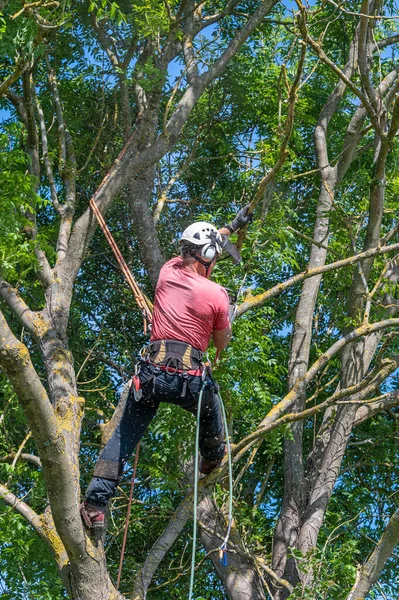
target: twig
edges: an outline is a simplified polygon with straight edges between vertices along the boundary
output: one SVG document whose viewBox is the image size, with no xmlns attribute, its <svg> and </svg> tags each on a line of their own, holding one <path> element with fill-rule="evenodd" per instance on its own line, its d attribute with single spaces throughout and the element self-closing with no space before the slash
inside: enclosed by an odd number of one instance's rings
<svg viewBox="0 0 399 600">
<path fill-rule="evenodd" d="M 314 240 L 308 236 L 298 231 L 290 226 L 287 226 L 286 229 L 293 232 L 294 233 L 298 236 L 313 244 L 330 252 L 336 256 L 340 259 L 341 259 L 341 255 L 337 252 L 329 247 L 321 243 Z"/>
</svg>

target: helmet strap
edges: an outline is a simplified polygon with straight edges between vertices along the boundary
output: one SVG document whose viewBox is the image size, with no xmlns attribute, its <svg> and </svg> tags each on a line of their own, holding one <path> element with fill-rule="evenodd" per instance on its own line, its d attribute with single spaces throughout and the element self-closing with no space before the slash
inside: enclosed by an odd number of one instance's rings
<svg viewBox="0 0 399 600">
<path fill-rule="evenodd" d="M 206 278 L 208 275 L 208 273 L 212 263 L 214 259 L 211 260 L 207 262 L 197 255 L 193 255 L 193 258 L 198 262 L 204 266 L 206 270 Z"/>
</svg>

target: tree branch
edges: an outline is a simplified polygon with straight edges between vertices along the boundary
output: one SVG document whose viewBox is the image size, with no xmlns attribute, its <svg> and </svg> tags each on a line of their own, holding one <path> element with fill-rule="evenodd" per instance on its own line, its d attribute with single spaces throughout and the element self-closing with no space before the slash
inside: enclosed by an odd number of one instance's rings
<svg viewBox="0 0 399 600">
<path fill-rule="evenodd" d="M 25 345 L 18 341 L 12 333 L 2 313 L 0 311 L 0 364 L 11 383 L 20 401 L 36 443 L 43 468 L 43 472 L 57 530 L 70 557 L 77 558 L 86 555 L 86 541 L 78 509 L 78 491 L 75 485 L 71 465 L 66 452 L 65 439 L 59 428 L 53 408 L 38 375 L 31 362 L 28 350 Z"/>
<path fill-rule="evenodd" d="M 324 52 L 320 44 L 313 39 L 306 26 L 306 22 L 303 18 L 301 25 L 302 35 L 313 49 L 319 58 L 330 68 L 361 101 L 375 129 L 381 136 L 382 133 L 379 124 L 376 118 L 375 112 L 366 95 L 361 92 L 346 75 Z M 306 13 L 306 9 L 300 0 L 296 0 L 298 7 L 302 14 Z"/>
<path fill-rule="evenodd" d="M 55 529 L 51 518 L 48 520 L 46 513 L 39 515 L 34 511 L 28 505 L 7 489 L 8 488 L 0 483 L 0 498 L 9 506 L 21 515 L 33 528 L 42 540 L 43 539 L 50 549 L 54 557 L 59 568 L 68 564 L 69 560 L 64 547 Z"/>
<path fill-rule="evenodd" d="M 33 335 L 36 337 L 38 333 L 35 323 L 36 312 L 35 314 L 20 296 L 17 290 L 1 278 L 0 279 L 0 298 L 16 316 L 24 327 Z"/>
<path fill-rule="evenodd" d="M 325 352 L 316 360 L 303 377 L 297 380 L 294 386 L 284 398 L 279 402 L 273 408 L 254 431 L 234 446 L 235 461 L 245 452 L 259 439 L 263 438 L 265 434 L 276 427 L 289 422 L 297 420 L 298 412 L 291 415 L 284 415 L 285 412 L 291 408 L 297 397 L 302 391 L 303 387 L 308 385 L 333 357 L 337 355 L 345 346 L 358 339 L 388 328 L 399 326 L 399 318 L 393 318 L 371 324 L 362 325 L 343 336 L 338 340 Z M 307 416 L 311 415 L 313 410 L 318 408 L 313 407 L 302 412 Z M 353 393 L 352 388 L 348 388 L 345 393 Z M 338 397 L 334 396 L 334 403 Z"/>
<path fill-rule="evenodd" d="M 76 158 L 71 136 L 64 119 L 62 105 L 58 89 L 58 85 L 55 73 L 50 63 L 47 53 L 45 56 L 49 81 L 53 99 L 58 125 L 58 136 L 60 153 L 59 162 L 59 170 L 65 186 L 65 202 L 63 207 L 57 245 L 58 265 L 65 258 L 68 247 L 69 239 L 72 227 L 72 221 L 75 210 L 76 196 Z"/>
<path fill-rule="evenodd" d="M 25 518 L 28 523 L 34 528 L 41 538 L 45 540 L 48 545 L 49 540 L 43 529 L 41 520 L 39 515 L 25 503 L 7 489 L 4 485 L 0 484 L 0 498 L 9 506 Z"/>
<path fill-rule="evenodd" d="M 395 251 L 399 249 L 399 243 L 388 246 L 372 248 L 356 255 L 319 267 L 312 268 L 290 278 L 284 282 L 280 283 L 266 291 L 256 296 L 251 296 L 238 306 L 237 317 L 240 317 L 248 311 L 263 304 L 267 301 L 299 282 L 312 277 L 357 263 L 368 258 L 384 254 L 391 251 Z"/>
<path fill-rule="evenodd" d="M 24 461 L 32 464 L 39 468 L 41 468 L 41 462 L 39 457 L 33 454 L 21 453 L 18 458 Z M 9 454 L 2 457 L 0 457 L 0 463 L 11 463 L 15 460 L 16 456 L 16 452 L 13 452 Z"/>
<path fill-rule="evenodd" d="M 44 115 L 38 99 L 36 93 L 34 92 L 35 103 L 38 116 L 41 135 L 42 152 L 43 160 L 45 167 L 49 184 L 52 201 L 54 207 L 57 213 L 62 217 L 62 207 L 59 201 L 55 185 L 54 177 L 48 153 L 48 145 L 47 132 Z"/>
<path fill-rule="evenodd" d="M 392 553 L 399 540 L 399 510 L 397 510 L 390 519 L 383 534 L 366 562 L 359 568 L 355 583 L 350 593 L 346 600 L 364 600 L 375 583 L 376 583 L 381 572 Z"/>
</svg>

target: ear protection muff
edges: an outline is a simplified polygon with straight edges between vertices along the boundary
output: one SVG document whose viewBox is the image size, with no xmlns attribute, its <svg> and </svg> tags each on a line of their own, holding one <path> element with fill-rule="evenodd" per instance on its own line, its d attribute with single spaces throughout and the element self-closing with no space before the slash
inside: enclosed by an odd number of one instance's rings
<svg viewBox="0 0 399 600">
<path fill-rule="evenodd" d="M 210 242 L 206 244 L 201 248 L 201 256 L 205 258 L 210 261 L 211 261 L 215 258 L 217 251 L 216 244 L 212 243 L 214 242 Z"/>
<path fill-rule="evenodd" d="M 215 258 L 216 254 L 222 254 L 222 249 L 219 240 L 221 243 L 221 237 L 214 231 L 210 231 L 210 241 L 204 245 L 201 249 L 201 256 L 211 261 Z"/>
</svg>

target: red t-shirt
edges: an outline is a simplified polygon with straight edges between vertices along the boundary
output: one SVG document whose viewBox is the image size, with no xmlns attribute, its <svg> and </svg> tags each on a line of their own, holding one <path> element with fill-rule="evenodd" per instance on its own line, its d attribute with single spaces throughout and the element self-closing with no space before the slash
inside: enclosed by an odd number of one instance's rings
<svg viewBox="0 0 399 600">
<path fill-rule="evenodd" d="M 195 272 L 183 268 L 183 260 L 179 257 L 175 257 L 166 263 L 161 269 L 156 289 L 152 324 L 151 341 L 166 339 L 171 339 L 183 341 L 204 352 L 207 348 L 213 330 L 223 330 L 230 325 L 228 313 L 229 301 L 226 289 Z"/>
</svg>

